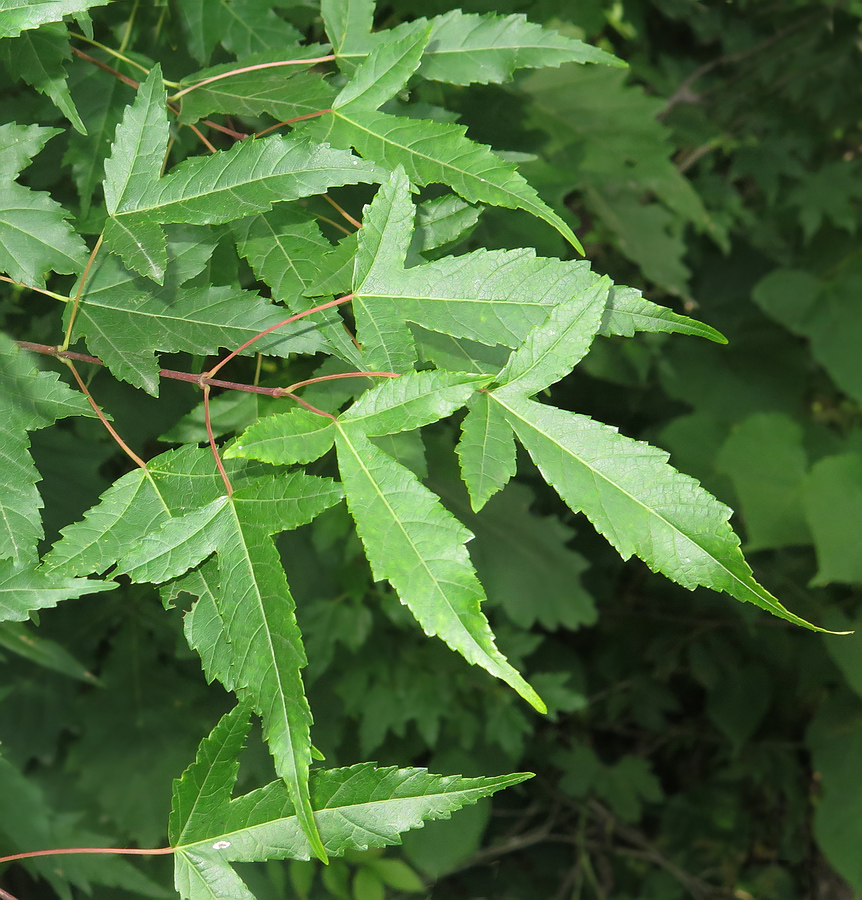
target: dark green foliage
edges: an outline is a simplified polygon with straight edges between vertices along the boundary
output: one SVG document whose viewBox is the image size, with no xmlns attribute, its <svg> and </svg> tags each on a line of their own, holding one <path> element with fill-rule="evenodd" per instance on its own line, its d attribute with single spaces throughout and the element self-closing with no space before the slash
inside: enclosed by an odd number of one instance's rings
<svg viewBox="0 0 862 900">
<path fill-rule="evenodd" d="M 0 856 L 53 847 L 164 846 L 169 860 L 96 855 L 38 857 L 0 865 L 0 888 L 18 900 L 181 896 L 187 900 L 394 900 L 405 898 L 671 900 L 712 896 L 782 900 L 862 894 L 862 702 L 858 586 L 862 579 L 862 318 L 859 2 L 814 0 L 702 5 L 678 0 L 438 2 L 215 0 L 6 0 L 0 7 L 0 431 Z M 84 392 L 108 417 L 126 451 L 110 437 Z"/>
</svg>

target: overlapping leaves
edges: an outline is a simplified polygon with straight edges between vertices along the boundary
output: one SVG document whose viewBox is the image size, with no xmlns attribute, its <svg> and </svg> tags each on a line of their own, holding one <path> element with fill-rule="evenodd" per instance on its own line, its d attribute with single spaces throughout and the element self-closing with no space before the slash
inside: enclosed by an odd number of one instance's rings
<svg viewBox="0 0 862 900">
<path fill-rule="evenodd" d="M 280 781 L 240 797 L 230 799 L 238 769 L 237 756 L 242 747 L 249 727 L 247 707 L 240 706 L 224 717 L 200 746 L 196 760 L 175 783 L 168 838 L 175 849 L 175 884 L 183 900 L 254 900 L 229 863 L 283 858 L 308 859 L 312 848 L 297 818 L 294 802 Z M 312 771 L 311 795 L 315 818 L 324 845 L 331 855 L 400 843 L 400 833 L 422 826 L 423 821 L 449 817 L 456 809 L 532 777 L 523 773 L 491 778 L 468 778 L 433 775 L 422 769 L 376 768 L 372 763 L 363 763 L 348 768 Z"/>
<path fill-rule="evenodd" d="M 730 510 L 668 465 L 666 454 L 587 417 L 532 399 L 573 371 L 598 335 L 673 331 L 723 342 L 720 334 L 593 274 L 586 262 L 539 257 L 532 249 L 474 252 L 428 260 L 423 254 L 461 237 L 475 224 L 480 203 L 528 211 L 580 247 L 571 227 L 507 161 L 467 138 L 463 127 L 402 114 L 413 78 L 460 84 L 503 82 L 517 69 L 575 62 L 615 63 L 610 55 L 512 16 L 474 16 L 455 11 L 374 34 L 370 0 L 323 0 L 322 14 L 342 75 L 331 80 L 303 63 L 326 54 L 323 45 L 298 47 L 299 32 L 257 0 L 182 1 L 175 5 L 195 57 L 205 66 L 217 43 L 245 63 L 241 72 L 222 64 L 184 79 L 176 95 L 179 125 L 213 114 L 291 119 L 314 115 L 291 136 L 241 140 L 233 147 L 164 167 L 172 132 L 160 67 L 154 64 L 119 122 L 105 167 L 105 243 L 67 307 L 67 343 L 82 336 L 115 376 L 156 394 L 161 353 L 210 354 L 239 347 L 267 330 L 248 352 L 277 357 L 328 352 L 367 376 L 387 379 L 371 389 L 349 388 L 322 404 L 265 417 L 228 446 L 223 479 L 211 448 L 170 451 L 118 479 L 81 521 L 70 525 L 36 570 L 40 503 L 25 433 L 90 408 L 52 375 L 36 371 L 13 345 L 2 347 L 4 445 L 10 474 L 0 493 L 0 619 L 24 620 L 29 612 L 116 583 L 80 577 L 107 573 L 161 586 L 166 605 L 182 592 L 194 598 L 184 629 L 208 676 L 238 694 L 242 704 L 218 725 L 176 787 L 169 835 L 176 852 L 176 887 L 185 898 L 251 898 L 229 863 L 271 858 L 308 858 L 396 842 L 400 833 L 527 777 L 470 780 L 365 765 L 313 772 L 310 714 L 300 673 L 307 662 L 286 573 L 272 536 L 306 523 L 344 497 L 375 579 L 388 582 L 422 628 L 544 710 L 544 702 L 501 652 L 481 607 L 486 595 L 467 550 L 472 534 L 425 482 L 420 431 L 466 408 L 457 455 L 474 513 L 516 474 L 516 437 L 570 508 L 587 516 L 625 558 L 633 555 L 688 588 L 710 586 L 804 626 L 754 579 L 728 523 Z M 0 265 L 15 281 L 41 288 L 47 271 L 73 275 L 85 268 L 87 249 L 54 200 L 13 181 L 53 131 L 15 124 L 0 127 L 0 173 L 7 177 L 0 223 Z M 28 62 L 39 40 L 48 42 L 43 73 L 31 67 L 22 76 L 83 129 L 65 84 L 66 42 L 59 18 L 97 4 L 56 1 L 3 7 L 5 35 L 28 34 L 4 49 L 7 61 Z M 314 221 L 315 209 L 285 205 L 338 186 L 383 182 L 359 230 L 333 246 Z M 258 713 L 281 780 L 239 799 L 230 797 L 251 709 Z M 571 609 L 515 610 L 518 622 L 576 626 L 593 620 L 592 604 L 575 596 Z M 306 307 L 329 292 L 352 295 L 351 315 L 322 310 L 298 324 L 269 329 Z M 85 217 L 96 185 L 100 153 L 72 152 Z M 315 463 L 334 447 L 340 481 L 268 467 Z M 233 245 L 272 294 L 272 302 L 241 288 Z M 455 192 L 415 206 L 410 193 L 429 184 L 446 184 Z M 233 273 L 205 287 L 201 273 L 222 264 Z M 226 260 L 212 261 L 219 240 L 231 248 Z M 567 570 L 576 579 L 583 562 L 567 557 Z M 102 109 L 101 132 L 118 118 Z M 687 202 L 667 187 L 666 204 Z"/>
</svg>

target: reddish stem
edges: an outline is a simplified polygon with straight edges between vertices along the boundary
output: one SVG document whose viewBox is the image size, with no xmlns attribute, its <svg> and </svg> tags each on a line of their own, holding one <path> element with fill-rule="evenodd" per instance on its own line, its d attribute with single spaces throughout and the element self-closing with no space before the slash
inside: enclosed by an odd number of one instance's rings
<svg viewBox="0 0 862 900">
<path fill-rule="evenodd" d="M 93 64 L 112 75 L 124 83 L 135 89 L 138 89 L 140 83 L 124 75 L 114 68 L 74 47 L 72 47 L 72 52 L 81 58 Z"/>
<path fill-rule="evenodd" d="M 284 125 L 291 124 L 298 121 L 321 116 L 332 111 L 331 107 L 323 110 L 295 117 L 275 124 L 253 135 L 257 138 L 261 137 L 266 134 L 279 128 Z"/>
<path fill-rule="evenodd" d="M 244 140 L 249 137 L 249 134 L 232 129 L 213 121 L 209 119 L 204 119 L 202 123 L 235 139 L 236 140 Z"/>
<path fill-rule="evenodd" d="M 231 360 L 250 345 L 264 336 L 292 322 L 325 309 L 348 302 L 354 297 L 352 293 L 317 306 L 290 317 L 262 331 L 250 339 L 227 356 L 207 373 L 205 377 L 212 377 Z"/>
<path fill-rule="evenodd" d="M 70 359 L 64 359 L 65 364 L 69 367 L 77 383 L 104 426 L 124 452 L 140 467 L 146 471 L 147 469 L 146 463 L 129 447 L 112 426 L 94 400 L 87 387 L 78 373 L 73 363 Z"/>
<path fill-rule="evenodd" d="M 266 387 L 207 377 L 198 374 L 167 369 L 159 369 L 159 377 L 192 383 L 202 387 L 206 385 L 231 390 L 256 393 L 276 398 L 291 397 L 316 412 L 292 393 L 296 388 L 323 381 L 352 377 L 400 377 L 398 373 L 380 372 L 375 371 L 342 373 L 320 376 L 296 383 L 288 387 Z M 16 341 L 17 346 L 30 351 L 52 356 L 64 360 L 73 360 L 103 366 L 103 361 L 96 357 L 72 351 L 61 351 L 53 346 L 24 341 Z"/>
<path fill-rule="evenodd" d="M 26 852 L 0 858 L 0 864 L 18 860 L 43 856 L 77 854 L 112 854 L 135 855 L 167 855 L 175 852 L 175 848 L 169 847 L 153 849 L 84 847 L 86 848 L 66 848 L 50 849 Z"/>
<path fill-rule="evenodd" d="M 323 194 L 323 199 L 335 208 L 344 218 L 358 229 L 362 229 L 362 223 L 357 220 L 326 194 Z"/>
<path fill-rule="evenodd" d="M 400 373 L 385 372 L 379 371 L 369 371 L 367 372 L 356 372 L 340 373 L 314 377 L 309 379 L 294 383 L 283 389 L 286 393 L 292 393 L 295 389 L 316 383 L 339 379 L 357 377 L 384 377 L 395 378 L 400 377 Z"/>
<path fill-rule="evenodd" d="M 99 236 L 92 250 L 87 263 L 80 279 L 78 288 L 75 295 L 63 344 L 63 349 L 67 348 L 70 342 L 71 337 L 75 321 L 80 304 L 83 289 L 96 256 L 102 244 L 104 231 Z"/>
<path fill-rule="evenodd" d="M 203 391 L 205 418 L 205 422 L 210 445 L 217 467 L 226 487 L 228 497 L 233 497 L 233 490 L 216 445 L 214 434 L 212 429 L 209 399 L 210 393 L 210 385 L 203 385 Z"/>
<path fill-rule="evenodd" d="M 305 408 L 314 413 L 329 418 L 334 421 L 338 421 L 336 416 L 315 407 L 295 394 L 291 393 L 286 396 L 288 396 Z"/>
<path fill-rule="evenodd" d="M 211 83 L 248 72 L 271 68 L 296 65 L 311 65 L 334 60 L 335 56 L 331 54 L 326 56 L 299 60 L 291 60 L 257 64 L 232 70 L 203 80 L 180 91 L 171 96 L 170 100 L 175 101 L 194 90 Z"/>
<path fill-rule="evenodd" d="M 204 144 L 211 153 L 216 153 L 217 149 L 194 124 L 188 124 L 187 126 Z"/>
</svg>

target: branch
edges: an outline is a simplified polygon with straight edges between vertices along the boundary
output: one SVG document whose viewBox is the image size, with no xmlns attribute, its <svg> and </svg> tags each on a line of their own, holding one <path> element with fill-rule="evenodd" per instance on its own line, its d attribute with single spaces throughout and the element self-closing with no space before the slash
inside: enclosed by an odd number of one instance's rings
<svg viewBox="0 0 862 900">
<path fill-rule="evenodd" d="M 135 81 L 103 62 L 85 53 L 77 48 L 72 47 L 72 52 L 79 57 L 95 65 L 99 68 L 107 72 L 124 83 L 135 89 L 139 88 L 139 82 Z"/>
<path fill-rule="evenodd" d="M 170 97 L 171 101 L 176 101 L 185 95 L 201 87 L 223 79 L 248 72 L 277 67 L 300 65 L 311 65 L 334 60 L 336 56 L 331 54 L 326 56 L 299 60 L 293 60 L 264 63 L 239 68 L 205 79 L 179 91 Z"/>
<path fill-rule="evenodd" d="M 614 852 L 653 863 L 666 871 L 697 900 L 709 897 L 734 897 L 733 892 L 719 886 L 713 885 L 682 869 L 665 856 L 643 835 L 636 829 L 619 822 L 607 808 L 593 798 L 589 803 L 590 812 L 601 821 L 603 828 L 611 828 L 636 849 L 619 847 L 614 848 Z"/>
<path fill-rule="evenodd" d="M 110 423 L 98 405 L 93 398 L 89 390 L 77 371 L 71 360 L 65 359 L 63 361 L 71 371 L 75 380 L 103 425 L 123 451 L 141 468 L 145 471 L 147 471 L 146 463 L 132 450 L 120 436 Z"/>
<path fill-rule="evenodd" d="M 121 848 L 79 847 L 77 848 L 62 848 L 33 851 L 15 854 L 0 858 L 0 864 L 23 859 L 55 855 L 82 854 L 111 854 L 134 855 L 169 855 L 175 852 L 175 847 L 168 847 L 153 849 Z"/>
<path fill-rule="evenodd" d="M 787 35 L 808 25 L 822 14 L 818 11 L 780 30 L 767 39 L 744 51 L 719 57 L 695 69 L 680 85 L 668 99 L 664 108 L 656 117 L 659 121 L 663 121 L 675 105 L 682 102 L 694 103 L 699 101 L 700 97 L 691 90 L 693 84 L 714 69 L 724 65 L 728 65 L 743 61 L 749 57 L 766 49 L 781 40 Z"/>
<path fill-rule="evenodd" d="M 351 293 L 289 317 L 262 331 L 233 351 L 209 371 L 206 376 L 211 377 L 232 359 L 256 341 L 268 334 L 292 322 L 325 309 L 348 302 L 354 297 Z"/>
<path fill-rule="evenodd" d="M 260 394 L 276 398 L 288 397 L 297 401 L 307 408 L 323 415 L 329 415 L 304 402 L 293 392 L 298 388 L 331 380 L 356 377 L 400 377 L 400 373 L 377 371 L 359 371 L 333 374 L 315 377 L 291 384 L 287 387 L 266 387 L 214 378 L 193 373 L 167 369 L 159 369 L 159 377 L 191 383 L 203 387 L 207 386 Z M 69 360 L 79 361 L 101 366 L 106 365 L 98 357 L 67 350 L 61 350 L 54 346 L 19 340 L 15 342 L 18 347 L 34 352 L 54 357 L 64 361 Z"/>
</svg>

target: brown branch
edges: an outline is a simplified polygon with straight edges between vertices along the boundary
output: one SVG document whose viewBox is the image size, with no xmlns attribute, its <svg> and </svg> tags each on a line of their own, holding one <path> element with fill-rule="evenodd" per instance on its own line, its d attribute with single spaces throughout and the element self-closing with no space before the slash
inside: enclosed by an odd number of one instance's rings
<svg viewBox="0 0 862 900">
<path fill-rule="evenodd" d="M 319 382 L 352 377 L 400 377 L 398 373 L 372 371 L 364 372 L 360 371 L 319 376 L 295 383 L 287 387 L 266 387 L 214 378 L 193 373 L 167 369 L 159 369 L 159 376 L 165 378 L 194 384 L 202 388 L 215 387 L 265 395 L 274 398 L 291 398 L 311 411 L 323 416 L 336 418 L 330 414 L 318 409 L 305 401 L 294 393 L 294 389 Z M 23 349 L 57 358 L 63 361 L 74 360 L 101 366 L 105 365 L 103 361 L 96 357 L 72 351 L 63 351 L 53 346 L 24 341 L 16 341 L 16 345 Z"/>
<path fill-rule="evenodd" d="M 307 119 L 321 116 L 332 111 L 331 107 L 326 109 L 284 120 L 269 127 L 255 134 L 255 137 L 260 137 L 285 125 L 295 122 Z"/>
<path fill-rule="evenodd" d="M 72 47 L 72 52 L 81 58 L 95 65 L 136 90 L 140 83 L 124 75 L 114 68 L 74 47 Z"/>
<path fill-rule="evenodd" d="M 237 355 L 256 341 L 268 334 L 284 326 L 314 313 L 348 302 L 354 297 L 351 293 L 319 305 L 289 317 L 262 331 L 244 343 L 223 359 L 207 373 L 207 377 L 211 377 Z"/>
<path fill-rule="evenodd" d="M 228 497 L 233 497 L 233 489 L 218 451 L 212 427 L 209 399 L 210 393 L 210 385 L 203 385 L 205 421 L 210 447 L 216 463 L 219 472 L 225 485 Z"/>
<path fill-rule="evenodd" d="M 89 390 L 77 371 L 72 361 L 67 359 L 64 362 L 71 371 L 80 389 L 87 399 L 91 406 L 106 429 L 115 441 L 126 454 L 142 469 L 147 470 L 146 464 L 126 443 L 120 436 L 110 423 L 98 405 L 93 398 Z"/>
<path fill-rule="evenodd" d="M 49 849 L 20 853 L 0 858 L 0 864 L 23 859 L 45 856 L 77 854 L 110 854 L 133 855 L 166 855 L 175 853 L 175 847 L 168 847 L 153 849 L 122 848 L 80 847 L 78 848 L 65 848 Z"/>
<path fill-rule="evenodd" d="M 664 108 L 656 117 L 659 121 L 663 121 L 673 107 L 680 102 L 696 102 L 701 98 L 690 89 L 694 83 L 714 69 L 724 65 L 729 65 L 743 61 L 749 57 L 768 48 L 790 34 L 806 26 L 816 19 L 822 14 L 818 11 L 778 31 L 773 35 L 758 44 L 743 51 L 719 57 L 700 66 L 684 79 L 680 85 L 668 99 Z"/>
</svg>

